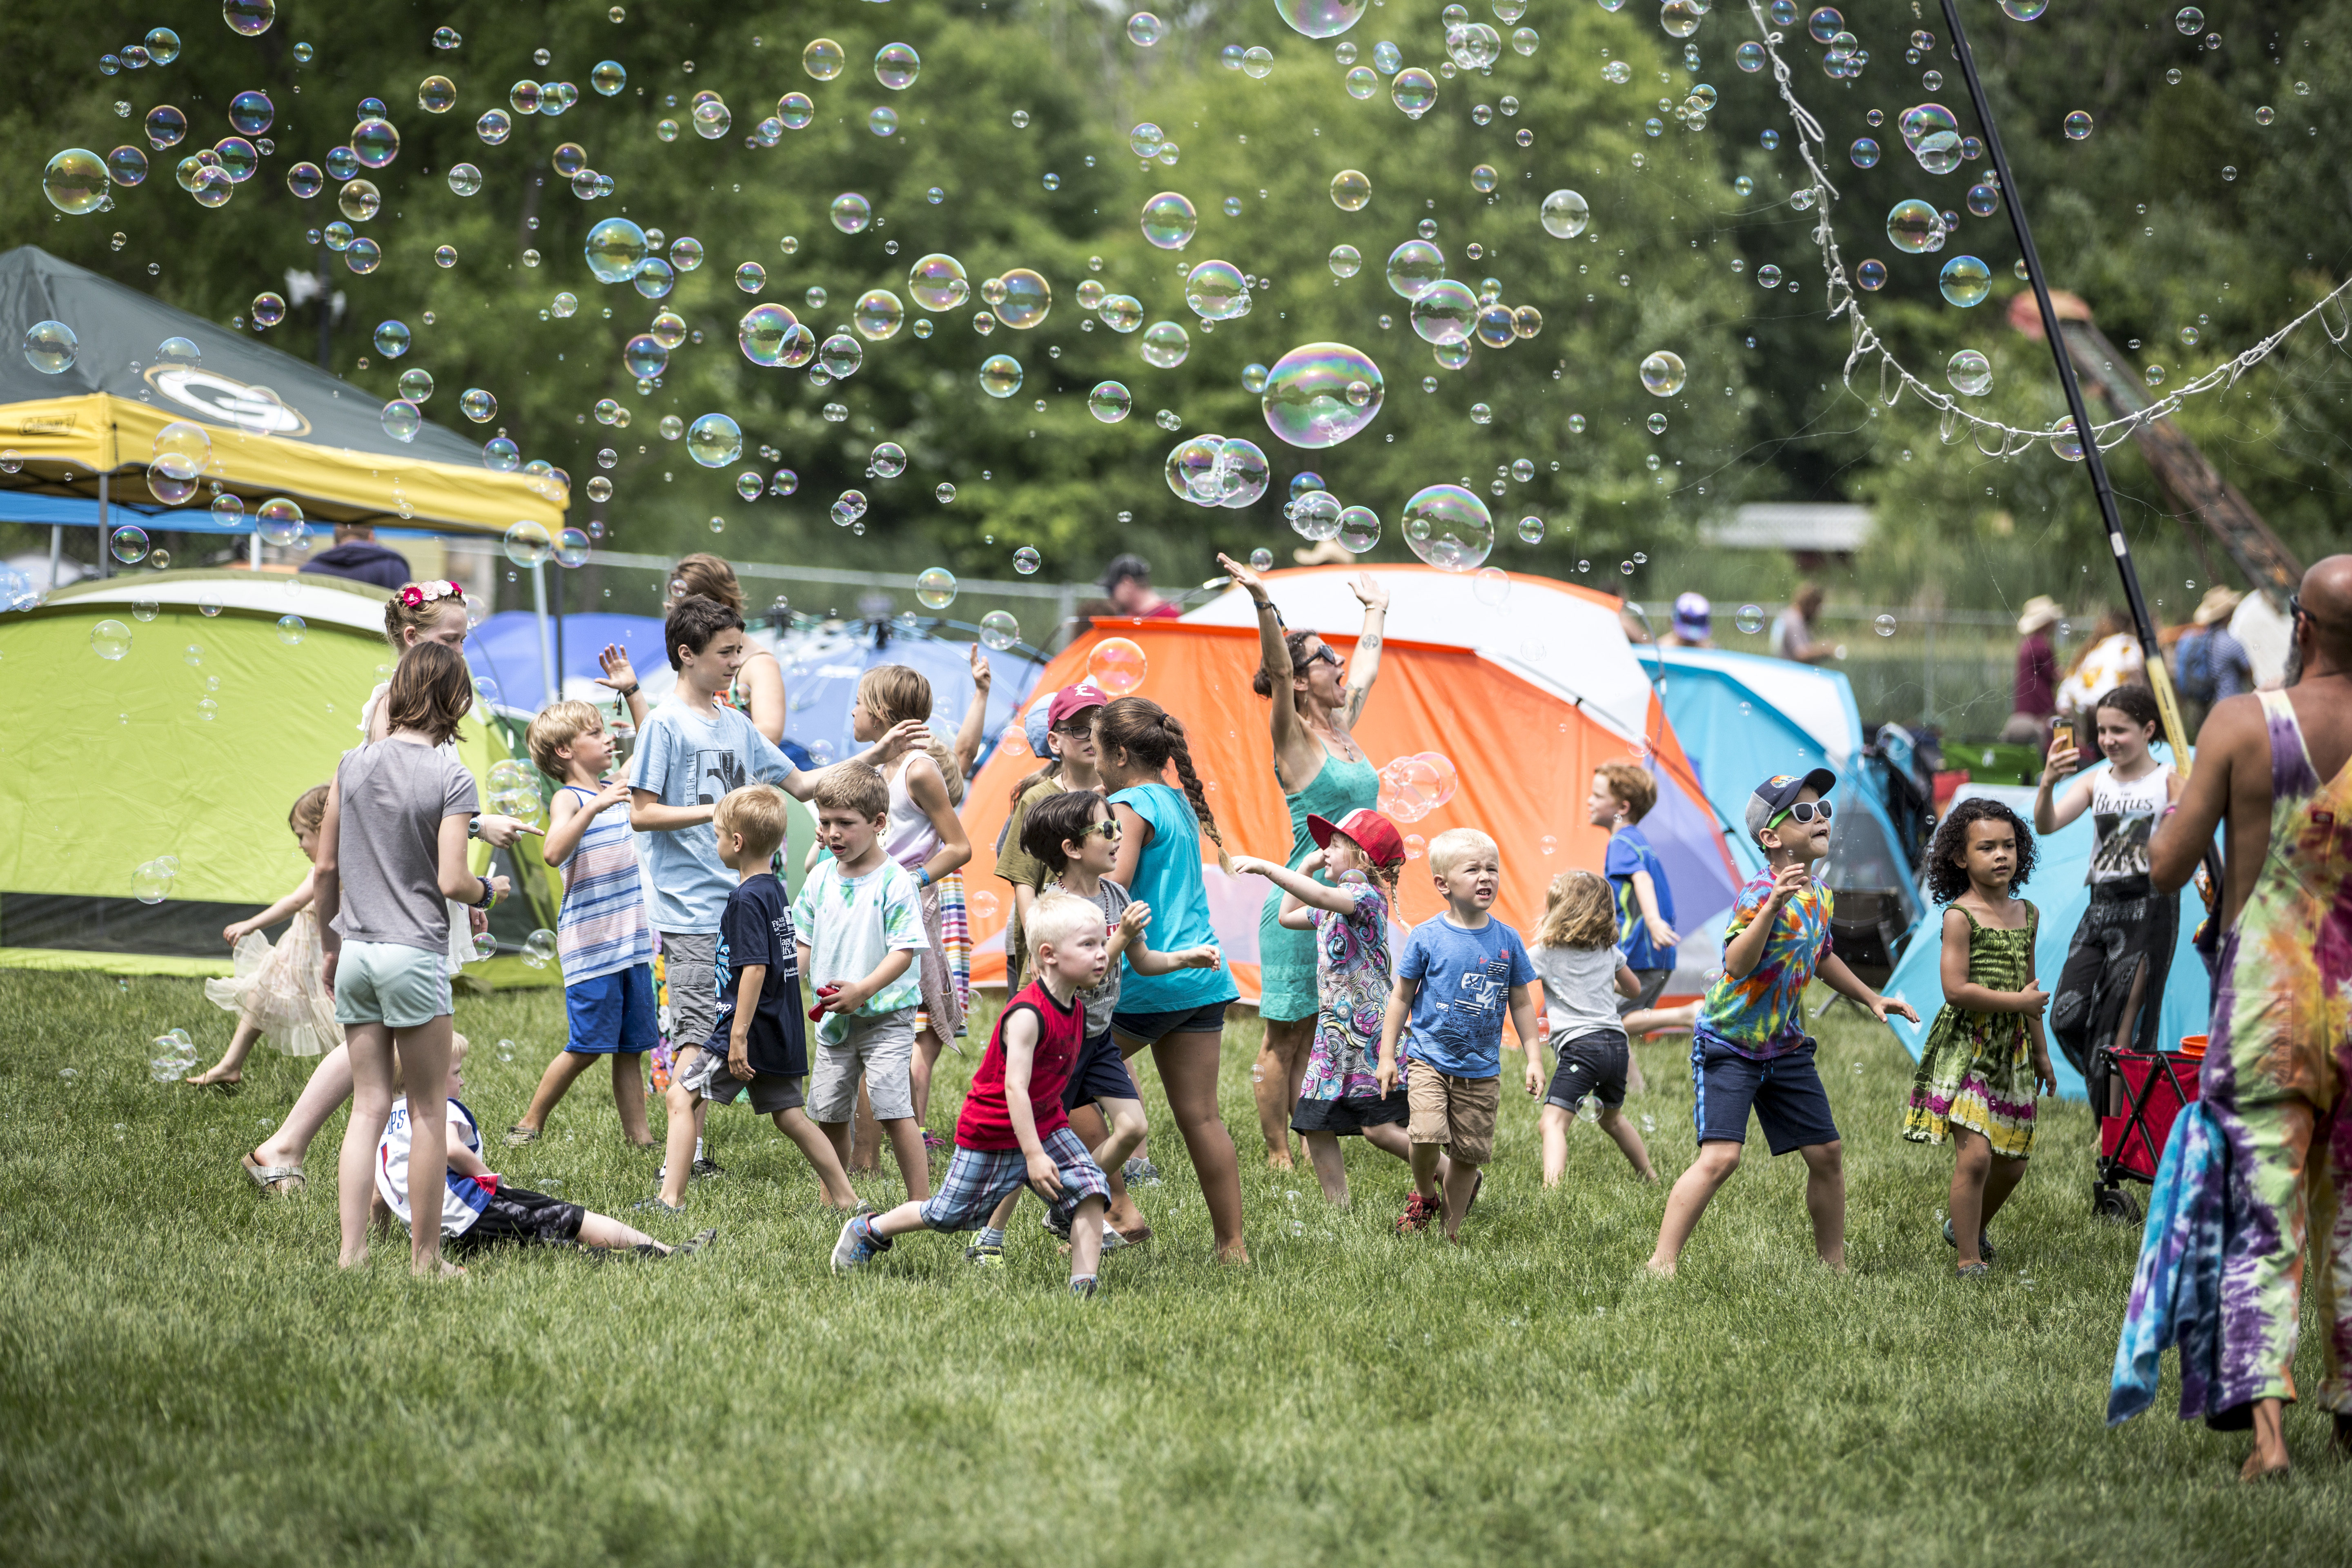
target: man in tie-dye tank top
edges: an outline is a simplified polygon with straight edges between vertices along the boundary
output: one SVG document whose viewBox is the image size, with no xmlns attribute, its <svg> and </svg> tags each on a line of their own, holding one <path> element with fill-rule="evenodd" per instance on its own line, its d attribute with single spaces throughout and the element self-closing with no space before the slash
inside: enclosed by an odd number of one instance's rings
<svg viewBox="0 0 2352 1568">
<path fill-rule="evenodd" d="M 2183 1415 L 2202 1414 L 2215 1429 L 2254 1429 L 2256 1446 L 2242 1472 L 2249 1480 L 2289 1468 L 2282 1408 L 2297 1397 L 2292 1373 L 2308 1237 L 2325 1342 L 2317 1404 L 2331 1413 L 2338 1454 L 2352 1448 L 2352 1114 L 2346 1114 L 2345 1086 L 2352 1075 L 2352 555 L 2334 555 L 2310 569 L 2292 606 L 2295 654 L 2288 689 L 2232 697 L 2216 704 L 2200 734 L 2192 774 L 2178 805 L 2167 808 L 2150 848 L 2150 879 L 2161 889 L 2186 884 L 2218 827 L 2225 828 L 2221 949 L 2200 1096 L 2222 1140 L 2223 1220 L 2217 1351 L 2201 1390 L 2184 1389 Z"/>
</svg>

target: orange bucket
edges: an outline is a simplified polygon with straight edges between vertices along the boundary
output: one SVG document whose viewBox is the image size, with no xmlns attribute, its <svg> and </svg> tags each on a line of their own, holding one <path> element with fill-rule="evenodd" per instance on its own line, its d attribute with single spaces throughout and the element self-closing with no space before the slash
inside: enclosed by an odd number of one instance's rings
<svg viewBox="0 0 2352 1568">
<path fill-rule="evenodd" d="M 2204 1034 L 2183 1036 L 2179 1046 L 2179 1054 L 2195 1059 L 2200 1059 L 2206 1055 L 2210 1037 Z"/>
</svg>

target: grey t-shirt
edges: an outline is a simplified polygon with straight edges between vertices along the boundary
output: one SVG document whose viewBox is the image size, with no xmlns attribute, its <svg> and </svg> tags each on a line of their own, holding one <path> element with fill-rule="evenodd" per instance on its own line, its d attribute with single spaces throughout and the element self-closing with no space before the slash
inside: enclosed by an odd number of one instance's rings
<svg viewBox="0 0 2352 1568">
<path fill-rule="evenodd" d="M 1528 957 L 1542 985 L 1551 1042 L 1556 1046 L 1581 1036 L 1601 1032 L 1622 1033 L 1613 981 L 1617 970 L 1624 962 L 1621 950 L 1612 943 L 1589 949 L 1537 945 L 1528 949 Z"/>
<path fill-rule="evenodd" d="M 338 766 L 339 828 L 337 846 L 341 906 L 332 926 L 346 941 L 386 943 L 441 952 L 449 944 L 449 913 L 439 886 L 438 831 L 446 816 L 474 815 L 479 808 L 477 784 L 468 770 L 444 750 L 404 739 L 389 738 L 348 751 Z"/>
<path fill-rule="evenodd" d="M 1084 1005 L 1087 1037 L 1091 1038 L 1108 1031 L 1119 991 L 1121 965 L 1118 961 L 1108 964 L 1103 984 L 1078 994 Z M 1103 910 L 1108 931 L 1116 929 L 1131 899 L 1126 888 L 1106 877 L 1099 879 L 1097 893 L 1093 900 Z M 1046 886 L 1048 890 L 1068 891 L 1057 879 Z"/>
</svg>

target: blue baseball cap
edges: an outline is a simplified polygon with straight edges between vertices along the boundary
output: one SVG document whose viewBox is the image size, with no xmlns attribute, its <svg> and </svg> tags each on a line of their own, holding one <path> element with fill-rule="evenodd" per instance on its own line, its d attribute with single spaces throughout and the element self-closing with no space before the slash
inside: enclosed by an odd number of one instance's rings
<svg viewBox="0 0 2352 1568">
<path fill-rule="evenodd" d="M 1836 785 L 1836 775 L 1828 768 L 1815 768 L 1802 774 L 1776 774 L 1764 781 L 1753 793 L 1745 811 L 1745 825 L 1751 837 L 1760 844 L 1760 836 L 1809 788 L 1824 796 Z"/>
</svg>

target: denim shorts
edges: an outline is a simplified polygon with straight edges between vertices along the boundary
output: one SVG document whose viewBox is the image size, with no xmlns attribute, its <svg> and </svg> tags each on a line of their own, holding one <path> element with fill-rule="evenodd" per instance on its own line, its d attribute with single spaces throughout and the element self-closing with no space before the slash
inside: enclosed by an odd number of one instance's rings
<svg viewBox="0 0 2352 1568">
<path fill-rule="evenodd" d="M 565 984 L 564 994 L 568 1027 L 566 1051 L 583 1054 L 643 1053 L 658 1044 L 654 986 L 649 963 L 639 963 L 625 969 Z"/>
<path fill-rule="evenodd" d="M 447 952 L 393 943 L 344 942 L 338 959 L 333 985 L 336 1021 L 346 1026 L 378 1023 L 394 1029 L 415 1029 L 454 1012 Z"/>
<path fill-rule="evenodd" d="M 1839 1135 L 1815 1061 L 1816 1043 L 1810 1038 L 1797 1050 L 1762 1060 L 1740 1055 L 1720 1041 L 1695 1036 L 1692 1058 L 1696 1091 L 1694 1114 L 1698 1142 L 1719 1141 L 1745 1143 L 1750 1108 L 1762 1126 L 1770 1152 L 1776 1156 L 1796 1149 L 1839 1141 Z"/>
</svg>

